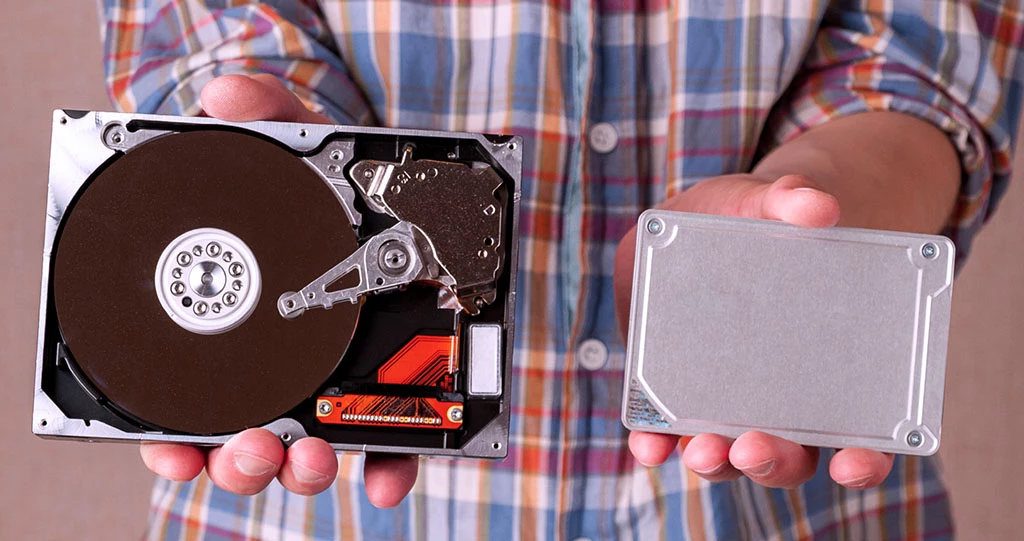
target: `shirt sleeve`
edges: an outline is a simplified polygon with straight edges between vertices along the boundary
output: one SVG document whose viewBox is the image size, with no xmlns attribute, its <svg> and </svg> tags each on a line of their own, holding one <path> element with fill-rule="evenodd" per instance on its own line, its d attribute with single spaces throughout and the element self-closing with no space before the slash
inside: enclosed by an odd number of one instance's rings
<svg viewBox="0 0 1024 541">
<path fill-rule="evenodd" d="M 864 111 L 889 110 L 913 115 L 932 123 L 947 134 L 960 155 L 963 175 L 959 198 L 944 232 L 958 244 L 958 264 L 965 260 L 976 232 L 993 212 L 1009 181 L 1021 99 L 1021 86 L 1024 75 L 1021 46 L 1024 35 L 1024 11 L 1018 2 L 987 0 L 903 0 L 881 3 L 870 0 L 837 0 L 830 5 L 802 67 L 781 103 L 775 108 L 767 124 L 762 148 L 770 149 L 832 118 Z"/>
<path fill-rule="evenodd" d="M 118 110 L 145 113 L 195 115 L 201 112 L 200 91 L 207 82 L 220 75 L 267 73 L 277 76 L 303 100 L 309 108 L 343 124 L 373 124 L 372 110 L 338 54 L 336 44 L 314 1 L 172 0 L 103 0 L 101 7 L 105 55 L 104 66 L 109 96 Z"/>
</svg>

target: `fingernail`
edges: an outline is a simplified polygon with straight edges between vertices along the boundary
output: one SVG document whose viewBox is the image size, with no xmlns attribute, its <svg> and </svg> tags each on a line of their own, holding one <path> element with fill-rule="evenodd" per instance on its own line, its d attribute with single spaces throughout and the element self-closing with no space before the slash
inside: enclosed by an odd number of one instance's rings
<svg viewBox="0 0 1024 541">
<path fill-rule="evenodd" d="M 864 489 L 873 478 L 873 474 L 865 476 L 849 480 L 842 484 L 849 488 L 856 489 Z"/>
<path fill-rule="evenodd" d="M 276 467 L 274 463 L 270 461 L 252 454 L 241 452 L 236 452 L 233 456 L 236 469 L 245 475 L 253 477 L 264 475 L 273 471 Z"/>
<path fill-rule="evenodd" d="M 303 484 L 315 484 L 327 479 L 328 475 L 314 470 L 298 463 L 292 462 L 292 473 L 297 481 Z"/>
<path fill-rule="evenodd" d="M 769 474 L 774 469 L 775 463 L 775 459 L 770 459 L 744 468 L 740 468 L 743 473 L 755 476 L 763 476 Z"/>
<path fill-rule="evenodd" d="M 711 468 L 703 469 L 698 469 L 694 468 L 691 470 L 698 474 L 707 476 L 711 476 L 716 475 L 724 471 L 728 464 L 726 463 L 721 463 Z"/>
<path fill-rule="evenodd" d="M 820 190 L 814 188 L 808 187 L 797 187 L 792 190 L 792 191 L 797 192 L 813 192 L 820 193 Z"/>
</svg>

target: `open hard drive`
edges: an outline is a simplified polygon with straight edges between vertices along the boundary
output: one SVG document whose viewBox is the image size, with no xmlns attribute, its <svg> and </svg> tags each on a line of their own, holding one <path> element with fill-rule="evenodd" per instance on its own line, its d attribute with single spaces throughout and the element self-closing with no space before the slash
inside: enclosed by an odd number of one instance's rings
<svg viewBox="0 0 1024 541">
<path fill-rule="evenodd" d="M 54 118 L 45 242 L 33 425 L 36 435 L 94 440 L 145 440 L 216 444 L 249 427 L 266 427 L 287 443 L 304 436 L 321 437 L 338 449 L 493 458 L 506 456 L 515 290 L 521 142 L 517 137 L 264 122 L 237 124 L 208 119 L 57 110 Z"/>
</svg>

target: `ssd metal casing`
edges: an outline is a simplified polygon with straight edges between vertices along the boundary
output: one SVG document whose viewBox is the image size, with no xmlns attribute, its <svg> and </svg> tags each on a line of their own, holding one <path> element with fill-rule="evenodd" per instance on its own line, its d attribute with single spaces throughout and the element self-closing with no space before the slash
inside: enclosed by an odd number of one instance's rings
<svg viewBox="0 0 1024 541">
<path fill-rule="evenodd" d="M 622 421 L 630 430 L 687 435 L 711 432 L 731 437 L 756 429 L 806 445 L 837 448 L 858 447 L 905 454 L 931 455 L 940 444 L 947 341 L 954 269 L 954 244 L 946 237 L 843 228 L 811 229 L 775 222 L 651 210 L 639 219 L 627 349 Z"/>
</svg>

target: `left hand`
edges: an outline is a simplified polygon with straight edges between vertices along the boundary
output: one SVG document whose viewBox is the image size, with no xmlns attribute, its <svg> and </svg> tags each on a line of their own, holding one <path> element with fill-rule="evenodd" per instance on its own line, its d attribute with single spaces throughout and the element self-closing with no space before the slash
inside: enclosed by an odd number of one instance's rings
<svg viewBox="0 0 1024 541">
<path fill-rule="evenodd" d="M 693 437 L 637 432 L 630 433 L 629 446 L 635 458 L 647 467 L 661 465 L 678 445 L 682 445 L 682 458 L 685 466 L 703 478 L 714 482 L 732 480 L 744 475 L 764 486 L 775 488 L 794 488 L 814 477 L 820 450 L 753 430 L 733 439 L 713 434 L 703 434 Z M 706 180 L 658 205 L 662 209 L 758 219 L 778 220 L 805 227 L 833 227 L 840 220 L 839 200 L 822 190 L 808 178 L 797 175 L 787 175 L 770 182 L 753 175 L 727 175 Z M 830 462 L 830 474 L 834 481 L 849 488 L 862 489 L 878 486 L 889 474 L 893 461 L 892 455 L 870 450 L 852 448 L 838 451 Z M 616 256 L 614 285 L 619 321 L 626 335 L 635 251 L 636 231 L 635 226 L 620 242 Z"/>
</svg>

